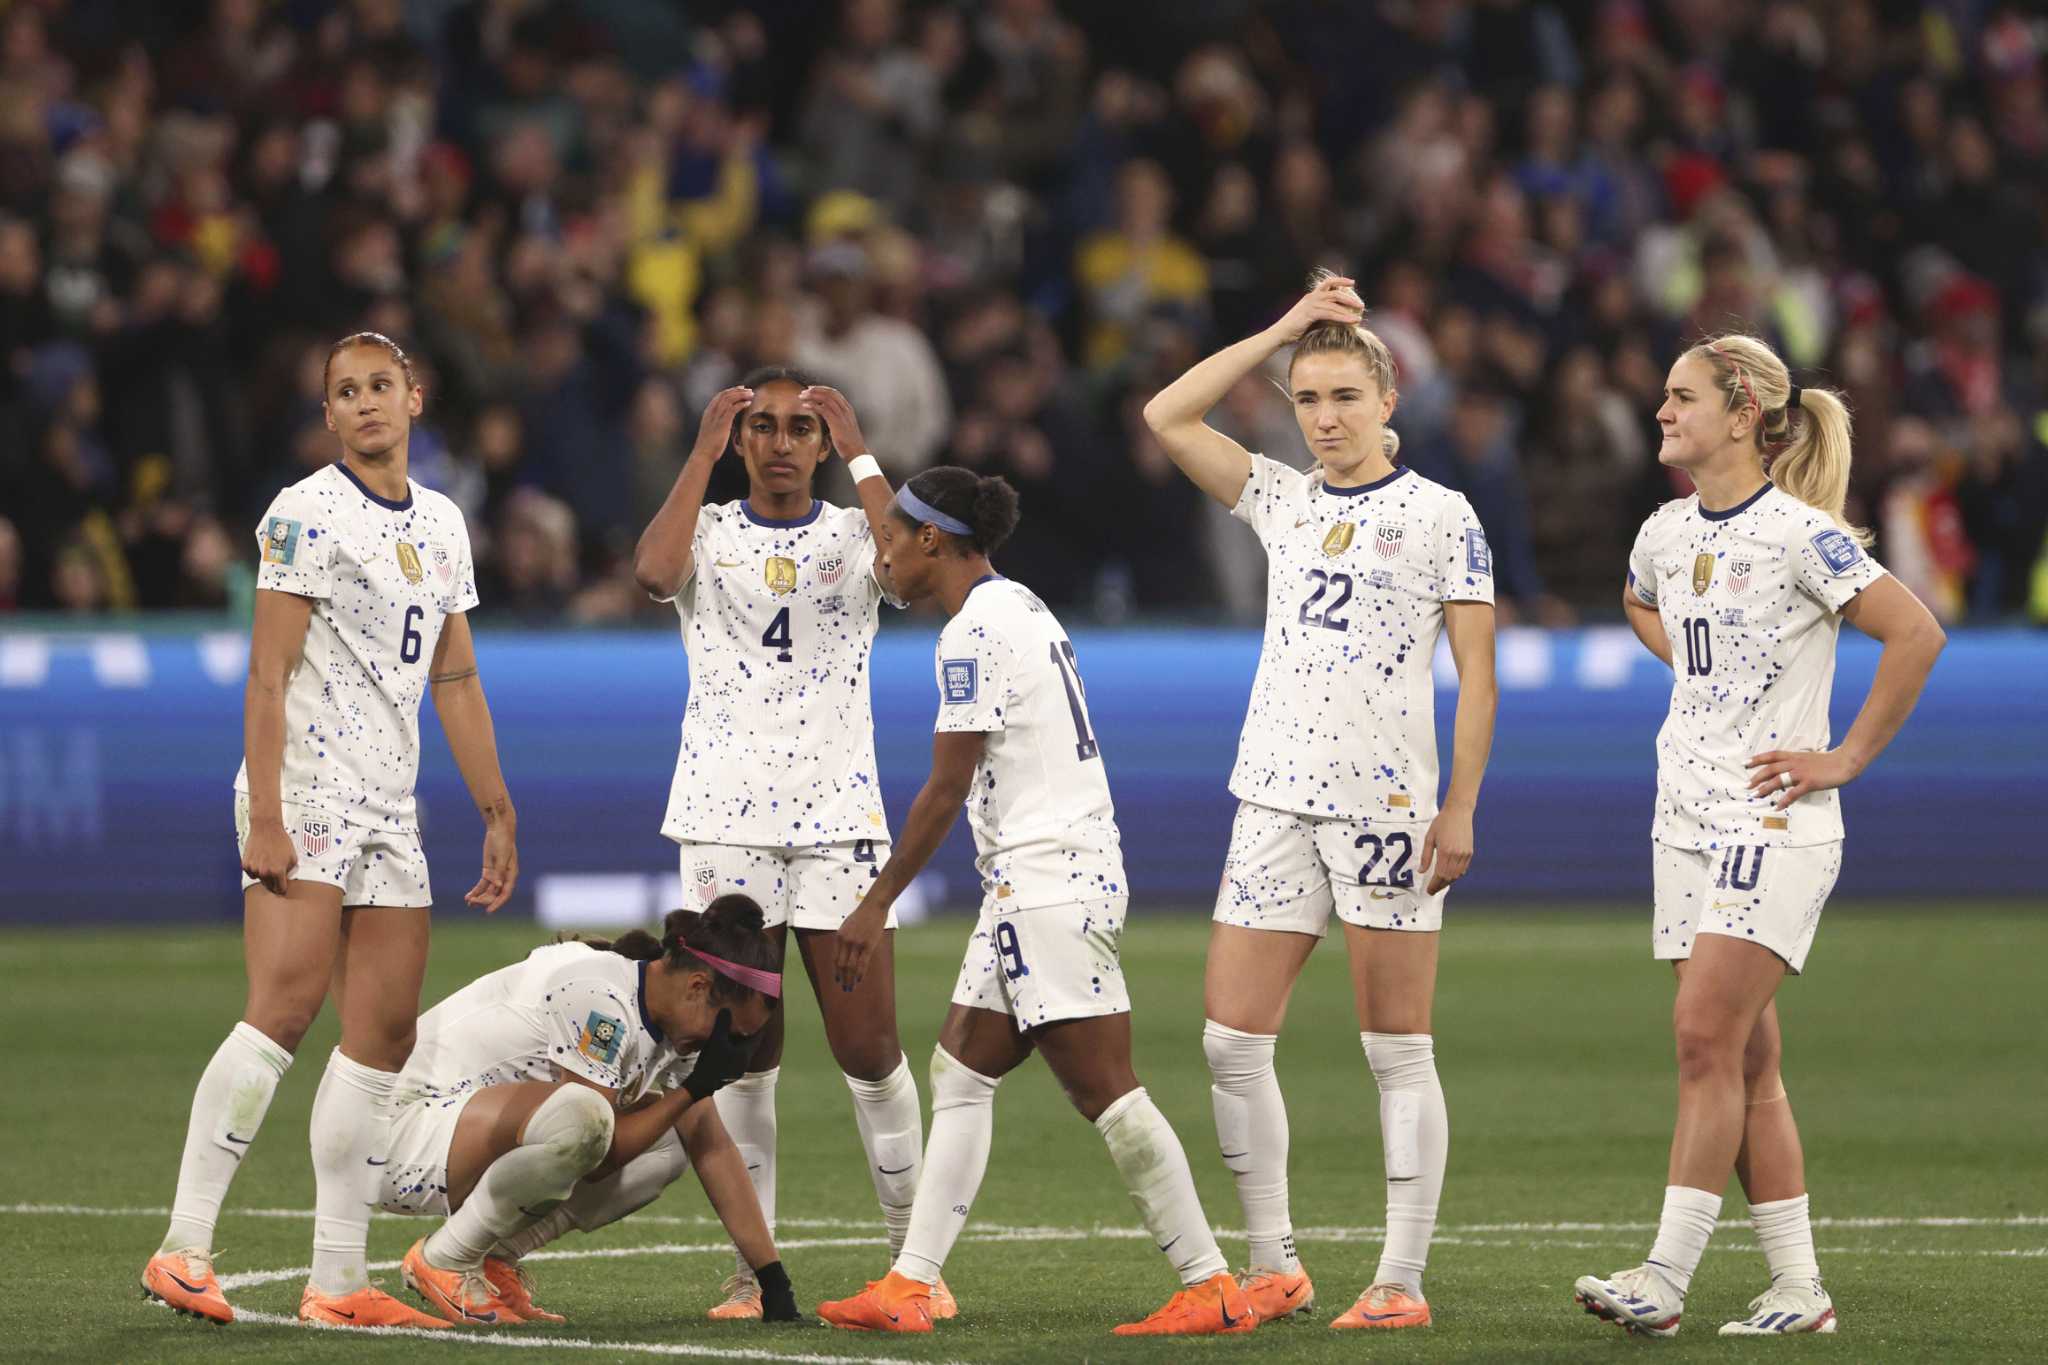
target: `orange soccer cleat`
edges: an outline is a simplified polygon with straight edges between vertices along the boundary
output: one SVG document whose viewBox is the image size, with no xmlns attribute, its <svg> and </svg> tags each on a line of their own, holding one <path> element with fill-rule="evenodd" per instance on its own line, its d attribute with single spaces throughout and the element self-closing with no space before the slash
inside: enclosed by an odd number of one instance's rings
<svg viewBox="0 0 2048 1365">
<path fill-rule="evenodd" d="M 404 1327 L 424 1329 L 443 1329 L 450 1325 L 436 1317 L 422 1313 L 372 1285 L 346 1295 L 332 1296 L 321 1293 L 308 1283 L 303 1292 L 298 1314 L 300 1320 L 317 1325 L 339 1327 Z"/>
<path fill-rule="evenodd" d="M 1421 1297 L 1410 1294 L 1403 1285 L 1381 1282 L 1368 1287 L 1350 1309 L 1330 1323 L 1333 1329 L 1391 1329 L 1429 1326 L 1431 1319 L 1430 1307 Z"/>
<path fill-rule="evenodd" d="M 141 1276 L 141 1285 L 145 1296 L 162 1302 L 178 1312 L 222 1324 L 233 1323 L 235 1315 L 220 1289 L 212 1267 L 210 1254 L 195 1248 L 187 1248 L 176 1252 L 160 1252 L 150 1257 Z"/>
<path fill-rule="evenodd" d="M 892 1269 L 882 1280 L 869 1283 L 861 1293 L 842 1300 L 821 1303 L 817 1309 L 818 1316 L 831 1326 L 855 1330 L 919 1333 L 930 1333 L 933 1329 L 931 1306 L 932 1286 L 899 1274 Z"/>
<path fill-rule="evenodd" d="M 518 1262 L 489 1256 L 484 1263 L 483 1272 L 486 1280 L 501 1300 L 508 1304 L 522 1321 L 559 1324 L 567 1321 L 564 1316 L 540 1308 L 533 1300 L 534 1279 Z"/>
<path fill-rule="evenodd" d="M 1119 1336 L 1232 1334 L 1253 1331 L 1260 1320 L 1244 1291 L 1228 1272 L 1221 1272 L 1202 1283 L 1177 1292 L 1163 1307 L 1141 1321 L 1117 1326 L 1112 1331 Z"/>
<path fill-rule="evenodd" d="M 752 1276 L 735 1273 L 727 1278 L 720 1288 L 726 1298 L 707 1312 L 707 1317 L 714 1321 L 732 1321 L 759 1320 L 764 1317 L 763 1296 L 760 1286 Z"/>
<path fill-rule="evenodd" d="M 957 1302 L 942 1276 L 932 1287 L 930 1299 L 930 1315 L 935 1321 L 955 1319 L 959 1312 Z"/>
<path fill-rule="evenodd" d="M 1238 1281 L 1262 1325 L 1308 1313 L 1314 1305 L 1314 1289 L 1304 1270 L 1298 1266 L 1294 1271 L 1266 1270 L 1248 1270 Z"/>
<path fill-rule="evenodd" d="M 429 1308 L 452 1324 L 471 1326 L 514 1325 L 524 1320 L 490 1282 L 482 1269 L 455 1270 L 432 1266 L 424 1257 L 425 1238 L 415 1242 L 400 1264 L 404 1282 L 428 1304 Z"/>
</svg>

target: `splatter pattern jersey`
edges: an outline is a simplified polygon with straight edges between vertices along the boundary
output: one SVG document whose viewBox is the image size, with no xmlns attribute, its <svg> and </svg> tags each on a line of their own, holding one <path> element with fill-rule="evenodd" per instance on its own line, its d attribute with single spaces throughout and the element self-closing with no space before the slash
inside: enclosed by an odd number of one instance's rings
<svg viewBox="0 0 2048 1365">
<path fill-rule="evenodd" d="M 693 540 L 693 570 L 675 599 L 688 661 L 689 685 L 678 760 L 662 832 L 675 841 L 758 847 L 789 847 L 887 837 L 873 744 L 869 663 L 883 590 L 874 573 L 876 551 L 864 512 L 814 501 L 808 515 L 790 520 L 762 519 L 743 501 L 703 507 Z"/>
<path fill-rule="evenodd" d="M 1448 601 L 1493 602 L 1491 548 L 1465 497 L 1404 467 L 1371 484 L 1341 490 L 1265 456 L 1253 455 L 1250 476 L 1231 514 L 1253 527 L 1268 555 L 1267 611 L 1262 649 L 1229 788 L 1240 800 L 1298 814 L 1389 823 L 1427 822 L 1436 812 L 1439 770 L 1434 723 L 1433 658 Z"/>
<path fill-rule="evenodd" d="M 1127 895 L 1119 836 L 1100 749 L 1089 717 L 1076 654 L 1068 636 L 1044 603 L 1024 585 L 993 575 L 978 581 L 942 632 L 935 653 L 941 704 L 934 729 L 940 733 L 984 733 L 988 740 L 965 803 L 978 854 L 985 906 L 997 913 Z"/>
<path fill-rule="evenodd" d="M 1750 797 L 1745 763 L 1753 754 L 1773 750 L 1825 750 L 1830 746 L 1829 706 L 1842 607 L 1885 573 L 1831 517 L 1768 484 L 1742 503 L 1719 514 L 1701 509 L 1697 496 L 1666 503 L 1643 524 L 1630 554 L 1629 586 L 1639 601 L 1656 608 L 1673 650 L 1674 681 L 1669 711 L 1658 737 L 1658 791 L 1653 838 L 1681 849 L 1816 844 L 1844 837 L 1837 791 L 1811 792 L 1783 813 L 1772 810 L 1774 797 Z"/>
<path fill-rule="evenodd" d="M 555 1082 L 570 1074 L 617 1092 L 621 1107 L 675 1087 L 689 1068 L 644 1008 L 647 963 L 573 942 L 538 947 L 522 960 L 478 978 L 433 1006 L 419 1019 L 415 1046 L 396 1089 L 401 1104 L 425 1099 L 453 1101 L 484 1087 L 524 1081 Z"/>
<path fill-rule="evenodd" d="M 390 831 L 417 832 L 414 789 L 419 757 L 418 712 L 445 617 L 478 605 L 470 545 L 460 510 L 447 497 L 410 482 L 404 501 L 385 500 L 369 490 L 340 462 L 280 491 L 257 531 L 261 557 L 257 587 L 314 599 L 301 660 L 287 682 L 281 799 L 356 825 Z M 236 779 L 236 791 L 249 792 L 245 762 Z"/>
</svg>

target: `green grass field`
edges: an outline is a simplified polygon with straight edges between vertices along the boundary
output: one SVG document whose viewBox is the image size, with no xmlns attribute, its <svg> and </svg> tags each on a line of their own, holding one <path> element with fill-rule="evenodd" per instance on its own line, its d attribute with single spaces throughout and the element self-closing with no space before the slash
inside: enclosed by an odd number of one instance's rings
<svg viewBox="0 0 2048 1365">
<path fill-rule="evenodd" d="M 1108 1328 L 1156 1307 L 1177 1286 L 1143 1234 L 1096 1133 L 1070 1110 L 1040 1063 L 1013 1075 L 998 1094 L 995 1156 L 968 1232 L 947 1269 L 963 1315 L 926 1338 L 876 1338 L 811 1326 L 712 1325 L 702 1319 L 730 1262 L 701 1194 L 687 1177 L 645 1213 L 592 1237 L 568 1237 L 535 1265 L 545 1302 L 572 1322 L 448 1340 L 308 1331 L 278 1319 L 295 1309 L 311 1234 L 306 1116 L 333 1029 L 323 1018 L 284 1084 L 220 1223 L 220 1270 L 246 1320 L 226 1329 L 198 1324 L 140 1300 L 135 1275 L 163 1233 L 192 1084 L 242 1002 L 239 938 L 230 929 L 0 934 L 8 985 L 0 1017 L 24 1067 L 1 1099 L 0 1223 L 16 1266 L 0 1359 L 102 1361 L 488 1361 L 498 1348 L 553 1342 L 570 1359 L 1109 1361 L 1397 1359 L 1588 1360 L 1637 1351 L 1732 1359 L 1785 1355 L 1851 1360 L 2037 1359 L 2048 1245 L 2048 1096 L 2042 1050 L 2048 921 L 2037 906 L 1831 909 L 1806 976 L 1782 993 L 1789 1084 L 1805 1136 L 1822 1266 L 1843 1315 L 1838 1336 L 1762 1342 L 1719 1341 L 1712 1331 L 1764 1286 L 1764 1266 L 1745 1227 L 1725 1227 L 1695 1278 L 1685 1331 L 1670 1343 L 1630 1340 L 1570 1304 L 1572 1279 L 1640 1261 L 1659 1205 L 1674 1088 L 1668 1036 L 1669 976 L 1649 961 L 1642 916 L 1459 911 L 1445 940 L 1436 1034 L 1453 1129 L 1448 1185 L 1428 1285 L 1437 1325 L 1388 1337 L 1325 1330 L 1374 1269 L 1382 1210 L 1375 1091 L 1359 1047 L 1340 950 L 1331 943 L 1311 963 L 1280 1051 L 1292 1120 L 1294 1217 L 1323 1308 L 1311 1323 L 1271 1325 L 1248 1339 L 1121 1341 Z M 849 1292 L 884 1268 L 885 1252 L 845 1089 L 819 1041 L 814 1004 L 798 992 L 781 1086 L 781 1242 L 803 1304 Z M 1196 917 L 1139 916 L 1126 939 L 1142 1078 L 1183 1137 L 1210 1217 L 1226 1230 L 1240 1223 L 1231 1182 L 1216 1154 L 1200 1035 L 1204 923 Z M 899 935 L 900 1011 L 920 1086 L 968 925 L 955 918 Z M 453 914 L 440 921 L 427 1000 L 521 954 L 540 937 L 530 924 L 480 924 Z M 371 1258 L 397 1293 L 396 1259 L 427 1223 L 380 1217 L 371 1227 Z"/>
</svg>

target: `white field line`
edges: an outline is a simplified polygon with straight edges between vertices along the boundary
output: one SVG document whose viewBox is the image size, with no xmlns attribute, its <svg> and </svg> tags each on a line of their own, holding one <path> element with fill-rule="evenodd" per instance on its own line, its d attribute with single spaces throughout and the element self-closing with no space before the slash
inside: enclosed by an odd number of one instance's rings
<svg viewBox="0 0 2048 1365">
<path fill-rule="evenodd" d="M 577 1337 L 508 1335 L 456 1328 L 441 1330 L 393 1327 L 351 1328 L 305 1323 L 291 1316 L 236 1309 L 236 1321 L 341 1333 L 374 1338 L 416 1338 L 438 1344 L 548 1350 L 595 1350 L 613 1353 L 728 1360 L 799 1362 L 803 1365 L 927 1365 L 931 1364 L 884 1356 L 861 1356 L 773 1350 L 737 1345 L 704 1345 L 613 1340 L 606 1341 Z"/>
<path fill-rule="evenodd" d="M 1989 1216 L 1946 1216 L 1814 1217 L 1811 1225 L 1817 1229 L 1962 1228 L 2010 1228 L 2048 1226 L 2048 1215 Z M 1657 1229 L 1656 1221 L 1440 1223 L 1441 1231 L 1463 1233 L 1538 1232 L 1637 1232 Z M 99 1206 L 45 1203 L 0 1204 L 0 1215 L 120 1217 L 168 1217 L 169 1206 Z M 1103 1226 L 1088 1229 L 989 1224 L 978 1229 L 984 1235 L 1017 1234 L 1019 1239 L 1074 1239 L 1088 1237 L 1143 1237 L 1143 1230 Z M 873 1231 L 878 1220 L 790 1217 L 777 1219 L 778 1229 Z M 1348 1240 L 1384 1234 L 1384 1225 L 1297 1227 L 1296 1240 Z M 633 1226 L 718 1227 L 717 1219 L 708 1215 L 667 1215 L 640 1213 L 632 1215 Z M 265 1208 L 229 1208 L 223 1216 L 312 1220 L 311 1209 Z M 1748 1219 L 1720 1219 L 1720 1229 L 1747 1229 Z M 1220 1227 L 1213 1229 L 1218 1237 L 1243 1238 L 1244 1231 Z M 414 1217 L 378 1212 L 375 1218 L 414 1221 Z"/>
</svg>

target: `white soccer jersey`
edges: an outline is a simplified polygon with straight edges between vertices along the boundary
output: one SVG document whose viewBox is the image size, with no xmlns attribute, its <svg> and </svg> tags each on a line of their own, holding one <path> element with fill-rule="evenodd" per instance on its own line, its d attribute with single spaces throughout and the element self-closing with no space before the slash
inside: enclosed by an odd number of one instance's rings
<svg viewBox="0 0 2048 1365">
<path fill-rule="evenodd" d="M 1828 712 L 1842 606 L 1885 573 L 1832 518 L 1769 484 L 1737 506 L 1719 514 L 1700 509 L 1697 496 L 1666 503 L 1643 524 L 1630 554 L 1629 583 L 1640 602 L 1657 608 L 1673 652 L 1674 678 L 1670 709 L 1658 739 L 1658 797 L 1652 834 L 1660 842 L 1691 849 L 1738 845 L 1806 845 L 1844 837 L 1837 791 L 1810 792 L 1782 814 L 1771 809 L 1775 796 L 1750 797 L 1746 760 L 1771 750 L 1826 750 L 1831 742 Z"/>
<path fill-rule="evenodd" d="M 1427 821 L 1436 814 L 1439 770 L 1434 719 L 1433 658 L 1448 601 L 1493 601 L 1492 562 L 1484 533 L 1464 496 L 1402 467 L 1374 483 L 1341 490 L 1269 458 L 1253 455 L 1251 474 L 1231 514 L 1253 527 L 1268 555 L 1267 613 L 1262 649 L 1229 788 L 1238 799 L 1301 815 L 1400 823 Z"/>
<path fill-rule="evenodd" d="M 414 791 L 419 756 L 418 715 L 433 655 L 447 615 L 466 612 L 478 605 L 469 539 L 459 508 L 445 496 L 409 481 L 407 499 L 395 502 L 372 493 L 338 462 L 279 492 L 258 531 L 261 559 L 257 587 L 314 598 L 302 658 L 287 682 L 281 799 L 357 825 L 386 830 L 417 831 Z M 238 792 L 249 792 L 246 760 L 235 781 Z"/>
<path fill-rule="evenodd" d="M 524 1081 L 555 1082 L 569 1073 L 618 1092 L 621 1106 L 675 1086 L 688 1069 L 644 1008 L 647 963 L 571 941 L 537 948 L 521 961 L 485 975 L 434 1005 L 417 1022 L 417 1041 L 403 1071 L 398 1091 L 402 1104 L 418 1098 L 444 1098 L 491 1086 Z"/>
<path fill-rule="evenodd" d="M 677 766 L 662 832 L 675 841 L 779 847 L 887 837 L 873 746 L 869 660 L 884 592 L 874 573 L 875 546 L 863 511 L 814 502 L 808 515 L 784 522 L 759 518 L 744 501 L 703 507 L 693 542 L 694 570 L 675 599 L 688 660 L 689 687 Z"/>
<path fill-rule="evenodd" d="M 1071 641 L 1045 604 L 1021 584 L 992 575 L 976 583 L 939 638 L 935 659 L 941 700 L 935 731 L 985 733 L 988 739 L 965 804 L 976 844 L 985 900 L 998 913 L 1128 894 L 1112 801 Z"/>
</svg>

